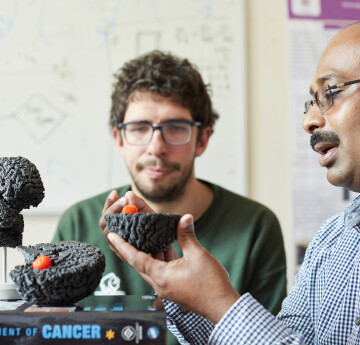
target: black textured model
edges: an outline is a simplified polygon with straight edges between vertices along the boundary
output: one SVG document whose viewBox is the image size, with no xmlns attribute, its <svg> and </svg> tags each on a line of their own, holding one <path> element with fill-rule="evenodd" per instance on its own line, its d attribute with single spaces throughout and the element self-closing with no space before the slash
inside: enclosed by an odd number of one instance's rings
<svg viewBox="0 0 360 345">
<path fill-rule="evenodd" d="M 19 213 L 24 209 L 32 206 L 36 207 L 44 199 L 44 187 L 39 172 L 34 164 L 27 159 L 22 157 L 0 157 L 0 246 L 11 247 L 15 247 L 22 244 L 22 235 L 24 227 L 23 216 Z"/>
<path fill-rule="evenodd" d="M 110 214 L 105 216 L 107 227 L 110 232 L 115 232 L 136 248 L 147 253 L 155 254 L 163 252 L 175 241 L 177 233 L 177 226 L 181 217 L 180 215 L 168 214 L 142 213 L 128 214 L 118 213 L 120 214 Z"/>
<path fill-rule="evenodd" d="M 24 247 L 19 245 L 18 250 L 24 255 L 26 264 L 17 266 L 9 273 L 16 286 L 19 295 L 25 300 L 31 303 L 41 306 L 68 306 L 90 295 L 96 288 L 99 284 L 105 267 L 105 256 L 101 253 L 100 249 L 89 244 L 72 241 L 64 241 L 57 244 L 49 244 L 45 243 Z M 37 269 L 32 267 L 32 262 L 41 255 L 47 255 L 51 260 L 52 266 L 44 269 Z"/>
</svg>

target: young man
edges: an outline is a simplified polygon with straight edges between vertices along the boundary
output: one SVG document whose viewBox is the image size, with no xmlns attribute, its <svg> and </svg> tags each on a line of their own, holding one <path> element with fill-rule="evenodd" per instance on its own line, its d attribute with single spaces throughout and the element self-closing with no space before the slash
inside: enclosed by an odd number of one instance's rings
<svg viewBox="0 0 360 345">
<path fill-rule="evenodd" d="M 336 215 L 325 222 L 307 250 L 304 261 L 296 278 L 296 283 L 283 303 L 281 311 L 276 318 L 268 312 L 249 293 L 240 297 L 232 285 L 223 266 L 200 245 L 195 237 L 192 216 L 186 214 L 181 220 L 178 229 L 178 241 L 183 252 L 183 258 L 174 259 L 171 247 L 164 257 L 168 262 L 146 257 L 115 234 L 108 234 L 102 217 L 100 224 L 111 245 L 121 258 L 137 269 L 144 279 L 152 285 L 159 296 L 173 302 L 164 301 L 169 321 L 169 326 L 178 336 L 181 343 L 215 344 L 359 344 L 360 322 L 360 196 L 357 196 L 341 215 Z M 327 168 L 327 180 L 333 184 L 360 193 L 360 22 L 344 29 L 331 40 L 320 58 L 316 74 L 310 88 L 313 99 L 305 103 L 304 129 L 311 134 L 311 147 L 321 155 L 320 165 Z M 121 207 L 110 199 L 105 204 L 104 213 L 111 212 Z M 135 195 L 128 193 L 122 204 L 129 202 L 142 204 Z M 196 313 L 182 314 L 179 305 Z"/>
<path fill-rule="evenodd" d="M 124 159 L 132 179 L 131 185 L 126 185 L 116 189 L 113 196 L 117 199 L 130 190 L 143 199 L 158 213 L 193 214 L 197 235 L 202 245 L 214 255 L 228 270 L 234 287 L 241 293 L 250 292 L 255 296 L 272 312 L 277 312 L 286 293 L 286 266 L 282 235 L 278 220 L 270 210 L 260 204 L 208 182 L 196 179 L 194 169 L 194 160 L 204 152 L 218 116 L 213 109 L 208 89 L 196 68 L 187 59 L 181 59 L 170 54 L 154 51 L 126 63 L 118 74 L 113 93 L 110 125 L 117 148 Z M 106 268 L 100 288 L 103 292 L 115 293 L 119 290 L 138 295 L 153 293 L 153 288 L 141 279 L 135 270 L 120 261 L 111 250 L 98 228 L 104 204 L 110 191 L 81 202 L 67 210 L 60 220 L 54 241 L 71 240 L 83 241 L 100 247 L 106 258 Z"/>
</svg>

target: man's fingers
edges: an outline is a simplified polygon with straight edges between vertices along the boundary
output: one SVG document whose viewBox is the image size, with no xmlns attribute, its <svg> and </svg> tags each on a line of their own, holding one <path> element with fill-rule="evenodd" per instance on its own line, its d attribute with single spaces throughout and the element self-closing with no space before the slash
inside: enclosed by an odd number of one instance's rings
<svg viewBox="0 0 360 345">
<path fill-rule="evenodd" d="M 145 201 L 136 195 L 131 191 L 129 191 L 125 193 L 125 197 L 127 198 L 128 204 L 132 204 L 137 206 L 139 212 L 146 213 L 154 213 L 154 210 L 149 207 L 145 202 Z"/>
<path fill-rule="evenodd" d="M 102 212 L 102 216 L 99 221 L 99 224 L 105 236 L 106 234 L 104 230 L 106 226 L 105 215 L 110 214 L 120 213 L 125 205 L 132 204 L 136 205 L 139 211 L 139 212 L 154 213 L 154 211 L 140 198 L 130 191 L 126 193 L 124 197 L 119 198 L 118 192 L 114 189 L 109 195 L 106 200 Z"/>
<path fill-rule="evenodd" d="M 194 224 L 192 215 L 188 214 L 186 214 L 180 219 L 177 230 L 177 240 L 182 251 L 184 256 L 185 256 L 187 249 L 191 249 L 194 245 L 196 246 L 200 246 L 199 243 L 196 238 L 194 230 Z"/>
<path fill-rule="evenodd" d="M 123 197 L 119 199 L 116 196 L 115 199 L 109 199 L 110 195 L 111 196 L 111 192 L 106 202 L 102 213 L 102 216 L 99 221 L 99 224 L 104 234 L 104 229 L 106 226 L 105 215 L 115 213 L 120 213 L 122 209 L 127 203 L 127 198 Z"/>
<path fill-rule="evenodd" d="M 107 227 L 105 223 L 105 226 L 103 227 L 101 227 L 102 232 L 108 242 L 109 242 L 107 238 L 107 236 L 109 232 Z"/>
<path fill-rule="evenodd" d="M 164 261 L 167 262 L 171 261 L 177 258 L 177 256 L 174 249 L 173 245 L 170 246 L 170 247 L 166 249 L 167 250 L 163 253 L 164 259 Z"/>
<path fill-rule="evenodd" d="M 126 197 L 120 197 L 122 198 L 118 199 L 113 203 L 105 210 L 104 211 L 103 216 L 109 214 L 117 213 L 121 213 L 123 207 L 128 204 L 128 201 Z"/>
<path fill-rule="evenodd" d="M 110 194 L 108 196 L 106 200 L 102 211 L 102 215 L 100 219 L 99 220 L 99 224 L 105 236 L 106 234 L 104 231 L 104 230 L 106 226 L 106 222 L 104 216 L 109 208 L 115 203 L 119 201 L 119 198 L 118 193 L 116 190 L 112 190 Z"/>
<path fill-rule="evenodd" d="M 152 254 L 152 257 L 158 260 L 164 261 L 164 253 L 162 252 L 163 253 Z"/>
<path fill-rule="evenodd" d="M 153 286 L 156 292 L 156 285 L 155 281 L 151 278 L 151 265 L 156 265 L 159 261 L 153 258 L 149 255 L 143 252 L 139 251 L 115 233 L 109 233 L 107 237 L 108 241 L 110 242 L 110 246 L 117 255 L 122 260 L 126 262 L 136 270 L 140 275 L 149 285 Z"/>
<path fill-rule="evenodd" d="M 110 248 L 120 259 L 124 261 L 122 257 L 117 253 L 116 249 L 108 238 L 109 231 L 108 230 L 106 226 L 102 231 L 105 238 Z"/>
<path fill-rule="evenodd" d="M 119 198 L 118 194 L 116 190 L 112 190 L 110 194 L 109 195 L 106 200 L 103 208 L 102 215 L 103 215 L 106 210 Z"/>
<path fill-rule="evenodd" d="M 118 235 L 114 233 L 109 233 L 107 237 L 116 251 L 120 254 L 124 261 L 125 261 L 137 271 L 146 275 L 151 274 L 151 265 L 156 265 L 159 261 L 153 258 L 149 255 L 143 252 L 138 250 L 127 242 L 122 238 Z"/>
</svg>

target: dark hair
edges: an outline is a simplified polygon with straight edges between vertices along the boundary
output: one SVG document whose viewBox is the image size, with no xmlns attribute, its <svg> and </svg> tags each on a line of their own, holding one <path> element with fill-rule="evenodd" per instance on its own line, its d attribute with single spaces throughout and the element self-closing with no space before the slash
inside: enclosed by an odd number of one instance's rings
<svg viewBox="0 0 360 345">
<path fill-rule="evenodd" d="M 215 122 L 219 116 L 213 108 L 210 96 L 211 91 L 209 85 L 205 85 L 200 74 L 195 66 L 186 59 L 182 59 L 171 54 L 155 50 L 125 63 L 118 73 L 113 76 L 116 78 L 112 95 L 112 103 L 109 124 L 111 128 L 116 127 L 119 123 L 123 122 L 129 99 L 134 91 L 151 91 L 169 98 L 173 101 L 179 103 L 190 111 L 194 121 L 202 121 L 202 127 L 210 126 L 212 130 Z"/>
</svg>

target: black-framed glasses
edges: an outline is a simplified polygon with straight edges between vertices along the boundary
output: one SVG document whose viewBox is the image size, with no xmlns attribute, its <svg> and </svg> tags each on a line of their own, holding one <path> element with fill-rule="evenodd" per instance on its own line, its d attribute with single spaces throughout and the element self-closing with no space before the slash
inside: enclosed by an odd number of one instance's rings
<svg viewBox="0 0 360 345">
<path fill-rule="evenodd" d="M 150 123 L 146 121 L 139 121 L 123 123 L 118 124 L 118 128 L 123 131 L 124 137 L 127 143 L 131 145 L 145 145 L 149 144 L 153 136 L 154 130 L 160 130 L 163 139 L 167 144 L 174 145 L 180 145 L 188 143 L 190 141 L 192 134 L 192 130 L 194 126 L 201 126 L 202 122 L 195 122 L 184 120 L 169 120 L 158 126 L 154 126 Z"/>
<path fill-rule="evenodd" d="M 307 113 L 314 104 L 316 104 L 317 105 L 321 113 L 321 114 L 325 114 L 325 112 L 331 108 L 334 104 L 334 94 L 336 94 L 337 93 L 332 91 L 334 90 L 345 86 L 348 86 L 356 83 L 360 83 L 360 79 L 350 81 L 335 85 L 329 86 L 331 85 L 324 86 L 320 88 L 316 91 L 314 95 L 314 99 L 305 102 L 305 109 L 304 114 L 308 114 Z"/>
</svg>

